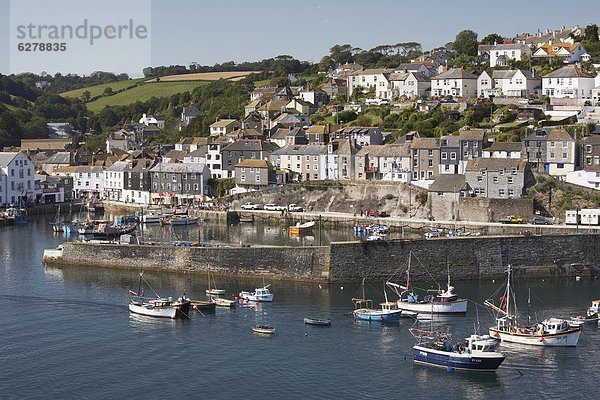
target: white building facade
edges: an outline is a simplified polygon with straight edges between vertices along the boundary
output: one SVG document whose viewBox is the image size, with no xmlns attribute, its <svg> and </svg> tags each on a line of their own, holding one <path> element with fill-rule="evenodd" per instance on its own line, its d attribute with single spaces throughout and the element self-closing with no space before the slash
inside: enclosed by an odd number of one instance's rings
<svg viewBox="0 0 600 400">
<path fill-rule="evenodd" d="M 0 152 L 0 206 L 19 205 L 25 206 L 25 203 L 34 201 L 35 197 L 35 181 L 34 164 L 26 154 L 19 152 Z"/>
</svg>

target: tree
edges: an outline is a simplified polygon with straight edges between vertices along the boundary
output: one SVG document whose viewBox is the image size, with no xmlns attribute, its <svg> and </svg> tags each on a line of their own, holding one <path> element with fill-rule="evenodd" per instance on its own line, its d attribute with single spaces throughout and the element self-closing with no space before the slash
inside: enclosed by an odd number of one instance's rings
<svg viewBox="0 0 600 400">
<path fill-rule="evenodd" d="M 491 33 L 486 36 L 481 40 L 480 44 L 485 45 L 490 45 L 499 44 L 503 43 L 504 39 L 502 36 L 496 33 Z"/>
<path fill-rule="evenodd" d="M 88 102 L 91 98 L 91 92 L 88 90 L 86 90 L 82 93 L 81 98 L 84 103 Z"/>
<path fill-rule="evenodd" d="M 103 92 L 103 96 L 109 96 L 113 95 L 113 91 L 111 87 L 106 87 Z"/>
<path fill-rule="evenodd" d="M 472 56 L 476 56 L 478 48 L 477 33 L 470 30 L 464 30 L 457 34 L 453 45 L 454 50 L 459 54 L 469 55 Z"/>
<path fill-rule="evenodd" d="M 589 24 L 591 25 L 587 25 L 584 31 L 584 40 L 590 42 L 599 42 L 598 27 L 596 24 Z"/>
</svg>

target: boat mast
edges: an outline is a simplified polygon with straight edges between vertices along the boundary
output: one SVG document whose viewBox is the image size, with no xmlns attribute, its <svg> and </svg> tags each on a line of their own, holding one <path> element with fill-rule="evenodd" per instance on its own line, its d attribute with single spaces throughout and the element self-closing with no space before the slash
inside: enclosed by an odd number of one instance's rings
<svg viewBox="0 0 600 400">
<path fill-rule="evenodd" d="M 411 285 L 410 284 L 410 278 L 411 260 L 412 252 L 413 251 L 409 252 L 408 266 L 407 271 L 406 290 L 408 291 Z"/>
<path fill-rule="evenodd" d="M 508 279 L 507 278 L 506 296 L 505 294 L 506 300 L 505 299 L 506 304 L 506 315 L 510 317 L 510 307 L 511 295 L 510 291 L 511 275 L 511 266 L 509 263 L 507 271 L 507 275 Z"/>
</svg>

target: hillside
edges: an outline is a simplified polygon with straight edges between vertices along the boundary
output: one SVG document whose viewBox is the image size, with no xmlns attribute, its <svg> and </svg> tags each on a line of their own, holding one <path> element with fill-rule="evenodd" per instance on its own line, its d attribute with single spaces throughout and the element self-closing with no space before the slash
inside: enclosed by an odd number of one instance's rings
<svg viewBox="0 0 600 400">
<path fill-rule="evenodd" d="M 251 74 L 260 73 L 260 71 L 226 71 L 222 72 L 213 72 L 195 73 L 185 74 L 169 75 L 160 77 L 160 82 L 181 81 L 191 81 L 196 80 L 209 81 L 223 79 L 227 80 L 236 81 L 240 80 Z M 151 82 L 155 81 L 155 78 L 151 78 L 146 80 L 146 82 Z"/>
<path fill-rule="evenodd" d="M 115 92 L 133 87 L 134 87 L 140 82 L 145 80 L 142 78 L 136 79 L 125 80 L 96 85 L 73 90 L 59 94 L 64 97 L 75 98 L 80 98 L 85 91 L 89 91 L 92 98 L 99 96 L 101 96 L 106 88 L 109 87 Z"/>
<path fill-rule="evenodd" d="M 166 82 L 144 83 L 110 96 L 101 97 L 96 100 L 86 103 L 88 110 L 95 112 L 99 112 L 106 106 L 116 106 L 133 104 L 138 101 L 143 102 L 153 97 L 161 98 L 168 97 L 178 93 L 189 92 L 198 87 L 207 85 L 209 81 L 182 81 L 180 82 Z"/>
<path fill-rule="evenodd" d="M 562 181 L 550 176 L 541 174 L 536 174 L 536 185 L 529 189 L 528 193 L 528 197 L 533 199 L 538 207 L 544 210 L 549 214 L 554 216 L 560 221 L 564 221 L 566 211 L 584 208 L 600 208 L 600 193 L 596 190 L 575 185 Z"/>
</svg>

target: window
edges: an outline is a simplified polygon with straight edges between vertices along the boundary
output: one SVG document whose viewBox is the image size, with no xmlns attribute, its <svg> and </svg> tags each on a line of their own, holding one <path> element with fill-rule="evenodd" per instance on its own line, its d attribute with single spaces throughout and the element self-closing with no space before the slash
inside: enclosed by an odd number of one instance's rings
<svg viewBox="0 0 600 400">
<path fill-rule="evenodd" d="M 195 183 L 194 186 L 194 190 L 197 191 L 199 190 L 199 184 Z"/>
<path fill-rule="evenodd" d="M 447 154 L 446 152 L 442 152 L 441 154 L 441 158 L 442 160 L 446 160 L 447 158 Z"/>
<path fill-rule="evenodd" d="M 194 173 L 191 174 L 191 179 L 194 180 L 198 179 L 197 178 L 196 174 Z"/>
<path fill-rule="evenodd" d="M 567 159 L 568 157 L 568 153 L 564 152 L 563 154 L 562 152 L 562 157 L 563 159 Z"/>
<path fill-rule="evenodd" d="M 477 177 L 477 181 L 479 182 L 483 182 L 483 177 L 479 175 Z"/>
<path fill-rule="evenodd" d="M 429 149 L 431 150 L 428 150 L 428 155 L 429 157 L 433 157 L 433 150 Z"/>
<path fill-rule="evenodd" d="M 499 189 L 499 190 L 498 192 L 500 196 L 504 196 L 505 194 L 505 190 L 503 189 Z"/>
<path fill-rule="evenodd" d="M 514 196 L 514 192 L 513 189 L 508 189 L 508 196 L 510 197 Z"/>
<path fill-rule="evenodd" d="M 550 142 L 550 147 L 553 148 L 556 146 L 556 143 L 553 141 Z"/>
<path fill-rule="evenodd" d="M 456 154 L 455 152 L 451 152 L 450 155 L 450 159 L 452 160 L 456 160 Z"/>
<path fill-rule="evenodd" d="M 514 183 L 513 182 L 513 178 L 512 177 L 508 177 L 507 179 L 507 183 L 510 184 Z"/>
<path fill-rule="evenodd" d="M 428 166 L 429 168 L 433 167 L 433 160 L 428 160 Z"/>
<path fill-rule="evenodd" d="M 318 170 L 318 164 L 314 164 L 313 167 L 313 168 L 315 171 Z"/>
<path fill-rule="evenodd" d="M 494 176 L 493 179 L 493 183 L 496 184 L 498 183 L 498 177 Z"/>
<path fill-rule="evenodd" d="M 258 182 L 262 181 L 261 180 L 261 179 L 260 175 L 256 175 L 255 181 Z"/>
<path fill-rule="evenodd" d="M 175 182 L 173 183 L 177 182 L 177 178 L 175 174 L 172 174 L 172 182 Z"/>
<path fill-rule="evenodd" d="M 240 178 L 241 182 L 245 182 L 246 179 L 244 174 L 243 174 L 239 176 L 241 177 Z"/>
<path fill-rule="evenodd" d="M 503 168 L 499 170 L 499 175 L 503 176 L 505 172 L 504 168 Z"/>
<path fill-rule="evenodd" d="M 564 167 L 564 163 L 557 163 L 557 169 L 563 169 Z"/>
</svg>

